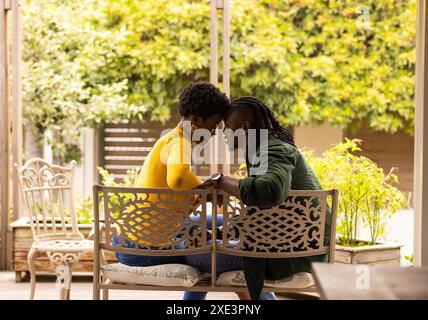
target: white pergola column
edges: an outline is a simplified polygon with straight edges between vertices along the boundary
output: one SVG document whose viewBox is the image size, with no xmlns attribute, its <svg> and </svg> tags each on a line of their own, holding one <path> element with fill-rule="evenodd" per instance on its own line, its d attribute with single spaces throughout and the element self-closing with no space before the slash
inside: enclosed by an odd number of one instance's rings
<svg viewBox="0 0 428 320">
<path fill-rule="evenodd" d="M 416 50 L 417 54 L 416 65 L 416 86 L 415 109 L 415 149 L 414 182 L 414 208 L 415 212 L 414 235 L 414 266 L 428 266 L 428 46 L 428 24 L 427 20 L 428 16 L 428 6 L 426 0 L 418 0 L 417 19 L 417 45 Z"/>
<path fill-rule="evenodd" d="M 11 173 L 11 150 L 13 155 L 13 162 L 21 166 L 22 162 L 23 130 L 22 132 L 21 65 L 21 42 L 22 38 L 21 23 L 20 0 L 0 0 L 0 184 L 1 192 L 0 196 L 1 206 L 1 230 L 0 234 L 1 238 L 0 269 L 10 268 L 12 255 L 12 242 L 11 234 L 7 233 L 10 220 L 9 212 L 10 204 L 10 178 L 13 177 L 13 185 L 12 189 L 13 193 L 13 219 L 18 218 L 21 212 L 21 204 L 18 180 L 15 172 Z M 12 121 L 10 121 L 9 96 L 9 52 L 10 46 L 8 36 L 8 13 L 11 13 L 12 27 L 11 39 L 12 57 Z M 11 131 L 12 133 L 12 146 L 9 145 Z"/>
<path fill-rule="evenodd" d="M 9 99 L 8 90 L 8 53 L 7 14 L 10 8 L 10 3 L 6 0 L 0 0 L 0 180 L 1 193 L 0 197 L 1 205 L 1 219 L 0 223 L 1 231 L 0 235 L 1 239 L 0 265 L 0 269 L 6 269 L 7 249 L 7 234 L 9 207 L 9 129 L 9 107 L 8 103 Z"/>
<path fill-rule="evenodd" d="M 223 33 L 222 35 L 223 41 L 223 51 L 222 55 L 223 61 L 223 67 L 222 80 L 223 90 L 229 98 L 230 96 L 230 15 L 229 0 L 211 0 L 210 33 L 210 82 L 217 86 L 218 84 L 218 62 L 219 58 L 218 53 L 218 20 L 217 11 L 222 10 Z M 230 169 L 227 146 L 224 138 L 222 135 L 218 135 L 213 139 L 211 141 L 211 154 L 210 173 L 213 174 L 218 171 L 218 164 L 219 162 L 223 163 L 221 172 L 226 175 L 230 175 Z"/>
<path fill-rule="evenodd" d="M 21 5 L 21 0 L 12 0 L 11 11 L 12 9 L 12 77 L 13 81 L 12 86 L 12 115 L 13 119 L 12 123 L 13 163 L 21 166 L 23 161 L 22 157 L 23 145 L 22 104 L 22 51 L 22 28 Z M 13 169 L 13 186 L 12 190 L 13 196 L 13 219 L 14 221 L 23 216 L 23 212 L 22 199 L 19 188 L 17 172 Z"/>
</svg>

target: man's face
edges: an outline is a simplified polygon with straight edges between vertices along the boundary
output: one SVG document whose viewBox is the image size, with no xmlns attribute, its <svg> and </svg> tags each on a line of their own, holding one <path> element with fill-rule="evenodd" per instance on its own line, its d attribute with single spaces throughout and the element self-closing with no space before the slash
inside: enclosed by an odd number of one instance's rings
<svg viewBox="0 0 428 320">
<path fill-rule="evenodd" d="M 246 143 L 247 141 L 248 130 L 251 126 L 250 122 L 245 118 L 245 114 L 240 113 L 238 110 L 232 110 L 225 115 L 224 121 L 225 125 L 224 130 L 226 140 L 229 146 L 233 146 L 233 149 L 237 149 L 240 147 L 244 147 L 239 143 Z"/>
</svg>

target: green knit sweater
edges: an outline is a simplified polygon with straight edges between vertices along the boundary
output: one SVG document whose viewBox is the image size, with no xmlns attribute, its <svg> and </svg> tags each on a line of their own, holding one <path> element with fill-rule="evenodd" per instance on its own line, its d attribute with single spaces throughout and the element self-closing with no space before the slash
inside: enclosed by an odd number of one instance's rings
<svg viewBox="0 0 428 320">
<path fill-rule="evenodd" d="M 256 153 L 260 157 L 260 150 L 267 152 L 268 159 L 267 164 L 267 170 L 261 175 L 251 174 L 250 169 L 259 167 L 248 160 L 252 155 L 247 155 L 247 165 L 248 177 L 239 181 L 240 196 L 245 205 L 263 208 L 275 207 L 284 201 L 288 196 L 291 190 L 322 190 L 321 186 L 313 171 L 309 166 L 302 155 L 297 148 L 275 137 L 270 137 L 266 145 L 259 147 Z M 315 256 L 298 258 L 281 259 L 244 258 L 244 271 L 246 280 L 252 299 L 259 299 L 260 294 L 264 283 L 264 279 L 278 280 L 299 272 L 309 272 L 311 263 L 317 261 L 327 261 L 327 254 Z M 327 211 L 325 234 L 325 245 L 329 245 L 331 214 L 329 207 Z"/>
</svg>

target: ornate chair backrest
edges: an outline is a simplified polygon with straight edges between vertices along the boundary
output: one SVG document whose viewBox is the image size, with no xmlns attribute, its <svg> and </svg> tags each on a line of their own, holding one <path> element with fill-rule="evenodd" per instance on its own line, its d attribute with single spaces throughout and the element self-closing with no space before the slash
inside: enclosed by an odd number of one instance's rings
<svg viewBox="0 0 428 320">
<path fill-rule="evenodd" d="M 140 255 L 171 255 L 171 249 L 176 249 L 174 253 L 176 255 L 210 252 L 212 247 L 207 234 L 207 198 L 209 190 L 195 190 L 179 192 L 166 189 L 110 187 L 94 185 L 94 195 L 95 245 L 102 249 L 117 252 Z M 104 221 L 104 228 L 101 234 L 99 233 L 101 221 Z"/>
<path fill-rule="evenodd" d="M 75 164 L 74 161 L 70 167 L 64 167 L 51 164 L 40 158 L 34 158 L 29 160 L 21 167 L 15 165 L 18 175 L 24 203 L 30 223 L 33 235 L 34 241 L 61 239 L 84 239 L 83 235 L 79 232 L 78 227 L 77 220 L 74 209 L 73 194 L 73 177 Z"/>
<path fill-rule="evenodd" d="M 323 191 L 292 191 L 287 199 L 277 207 L 266 209 L 261 209 L 254 207 L 246 207 L 238 200 L 232 201 L 226 193 L 219 191 L 223 196 L 223 200 L 221 204 L 223 213 L 223 221 L 222 240 L 217 246 L 217 251 L 234 255 L 254 257 L 289 258 L 318 255 L 328 253 L 330 262 L 334 261 L 334 252 L 336 233 L 336 225 L 338 189 Z M 329 239 L 325 238 L 325 232 L 326 221 L 329 228 Z M 332 199 L 328 205 L 328 198 Z"/>
<path fill-rule="evenodd" d="M 243 256 L 277 258 L 287 258 L 318 255 L 328 253 L 330 261 L 334 261 L 334 252 L 338 194 L 338 190 L 316 191 L 291 191 L 290 196 L 279 206 L 267 209 L 244 206 L 240 201 L 232 201 L 231 197 L 222 191 L 204 190 L 195 190 L 178 192 L 167 189 L 109 187 L 94 185 L 95 241 L 99 249 L 141 255 L 179 255 L 209 252 L 213 249 L 220 252 Z M 212 212 L 213 237 L 221 237 L 222 241 L 213 246 L 207 234 L 207 212 L 211 205 L 207 201 L 210 194 L 216 202 L 217 195 L 223 195 L 223 201 L 218 204 L 223 215 L 223 229 L 221 235 L 217 235 L 216 220 L 218 208 L 214 206 Z M 325 226 L 329 226 L 329 237 L 325 238 Z M 99 225 L 104 220 L 105 225 L 101 235 Z"/>
</svg>

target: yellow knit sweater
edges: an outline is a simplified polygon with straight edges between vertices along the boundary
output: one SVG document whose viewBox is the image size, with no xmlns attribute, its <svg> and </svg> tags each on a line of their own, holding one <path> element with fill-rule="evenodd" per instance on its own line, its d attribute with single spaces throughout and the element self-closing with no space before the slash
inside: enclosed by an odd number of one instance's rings
<svg viewBox="0 0 428 320">
<path fill-rule="evenodd" d="M 147 198 L 148 202 L 139 202 L 126 208 L 122 228 L 125 232 L 128 239 L 142 245 L 159 246 L 171 244 L 171 236 L 176 228 L 179 228 L 188 217 L 190 207 L 195 204 L 195 198 L 184 195 L 162 196 L 160 197 L 156 194 L 149 194 Z M 145 188 L 166 188 L 178 191 L 184 191 L 194 189 L 202 183 L 201 179 L 191 171 L 191 142 L 184 137 L 182 129 L 176 128 L 157 141 L 147 157 L 140 172 L 135 186 Z"/>
<path fill-rule="evenodd" d="M 203 182 L 191 171 L 191 142 L 183 137 L 183 133 L 182 129 L 177 127 L 157 141 L 147 157 L 141 170 L 139 176 L 137 183 L 138 187 L 153 188 L 168 188 L 177 191 L 183 191 L 195 188 Z"/>
</svg>

